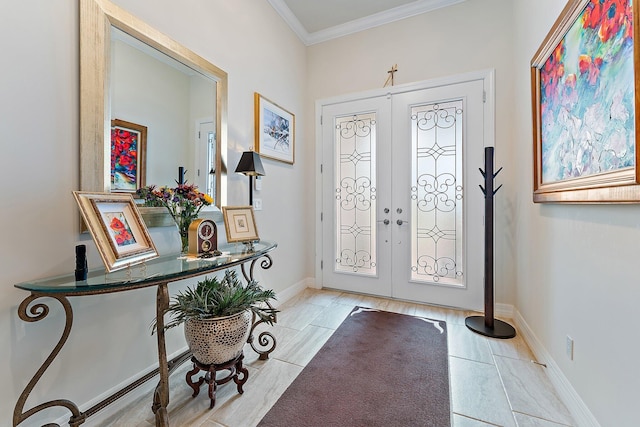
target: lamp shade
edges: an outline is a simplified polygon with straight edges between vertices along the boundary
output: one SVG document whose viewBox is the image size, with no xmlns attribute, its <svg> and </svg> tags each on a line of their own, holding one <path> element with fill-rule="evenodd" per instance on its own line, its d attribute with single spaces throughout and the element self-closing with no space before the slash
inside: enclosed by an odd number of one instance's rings
<svg viewBox="0 0 640 427">
<path fill-rule="evenodd" d="M 264 176 L 265 174 L 263 166 L 259 154 L 253 151 L 245 151 L 242 155 L 240 160 L 235 170 L 236 173 L 240 173 L 244 174 L 248 176 Z"/>
</svg>

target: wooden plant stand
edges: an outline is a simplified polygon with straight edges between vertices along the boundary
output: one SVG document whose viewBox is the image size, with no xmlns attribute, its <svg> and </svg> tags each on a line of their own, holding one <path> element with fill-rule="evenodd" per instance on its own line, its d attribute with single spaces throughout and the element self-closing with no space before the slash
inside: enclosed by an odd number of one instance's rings
<svg viewBox="0 0 640 427">
<path fill-rule="evenodd" d="M 224 384 L 232 380 L 236 383 L 238 393 L 243 394 L 243 386 L 248 378 L 248 370 L 243 367 L 242 361 L 244 357 L 243 352 L 239 356 L 232 360 L 221 364 L 202 364 L 194 357 L 190 358 L 193 363 L 193 369 L 186 374 L 186 382 L 194 391 L 192 395 L 195 398 L 199 393 L 201 385 L 206 382 L 208 385 L 208 395 L 210 399 L 210 409 L 214 407 L 215 403 L 217 386 Z M 226 377 L 220 379 L 216 379 L 216 373 L 222 371 L 230 371 Z M 192 377 L 201 371 L 206 371 L 205 375 L 200 377 L 194 382 Z"/>
</svg>

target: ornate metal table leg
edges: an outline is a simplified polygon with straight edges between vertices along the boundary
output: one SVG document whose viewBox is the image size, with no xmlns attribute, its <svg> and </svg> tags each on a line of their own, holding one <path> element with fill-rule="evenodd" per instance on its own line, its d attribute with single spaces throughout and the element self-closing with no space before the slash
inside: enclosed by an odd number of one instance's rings
<svg viewBox="0 0 640 427">
<path fill-rule="evenodd" d="M 259 360 L 269 360 L 269 354 L 275 350 L 276 346 L 276 339 L 271 332 L 264 331 L 258 335 L 257 345 L 265 348 L 264 350 L 258 349 L 254 343 L 254 331 L 257 325 L 266 322 L 262 320 L 256 321 L 256 317 L 254 313 L 249 336 L 247 341 L 255 352 L 259 354 Z M 245 264 L 241 264 L 241 270 L 244 277 L 247 282 L 250 282 L 254 280 L 254 268 L 256 263 L 259 259 L 263 258 L 260 263 L 260 267 L 265 270 L 270 268 L 273 264 L 272 258 L 267 253 L 263 257 L 255 259 L 250 263 L 249 273 L 246 272 Z M 273 323 L 277 323 L 277 319 L 275 313 L 270 318 Z M 268 303 L 267 304 L 270 308 L 274 307 L 269 303 Z"/>
<path fill-rule="evenodd" d="M 161 283 L 157 288 L 156 309 L 157 333 L 158 358 L 160 379 L 155 391 L 152 409 L 156 416 L 156 426 L 161 427 L 167 427 L 169 423 L 167 408 L 169 401 L 169 371 L 166 352 L 164 324 L 164 316 L 169 304 L 169 300 L 167 283 Z"/>
<path fill-rule="evenodd" d="M 37 371 L 20 396 L 14 409 L 13 420 L 13 425 L 16 426 L 31 416 L 40 411 L 47 408 L 58 406 L 66 407 L 72 414 L 69 421 L 70 426 L 75 427 L 83 423 L 86 417 L 73 402 L 66 400 L 56 400 L 43 403 L 23 412 L 24 406 L 31 392 L 40 379 L 56 357 L 65 343 L 70 333 L 73 321 L 73 314 L 71 306 L 68 300 L 65 296 L 48 296 L 60 302 L 64 309 L 66 318 L 64 330 L 60 339 L 57 344 L 42 365 Z M 18 315 L 23 321 L 30 322 L 36 322 L 45 318 L 49 312 L 49 307 L 45 304 L 41 303 L 33 305 L 27 313 L 28 306 L 35 300 L 44 296 L 32 294 L 21 303 L 18 309 Z"/>
</svg>

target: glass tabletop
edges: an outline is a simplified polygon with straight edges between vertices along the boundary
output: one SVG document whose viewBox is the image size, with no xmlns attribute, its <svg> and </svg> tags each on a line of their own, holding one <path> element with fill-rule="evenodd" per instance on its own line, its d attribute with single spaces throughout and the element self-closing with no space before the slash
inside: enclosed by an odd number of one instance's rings
<svg viewBox="0 0 640 427">
<path fill-rule="evenodd" d="M 169 282 L 196 276 L 243 264 L 243 263 L 261 258 L 277 246 L 275 242 L 261 241 L 253 244 L 253 250 L 246 250 L 245 244 L 226 244 L 218 248 L 223 254 L 218 257 L 208 258 L 180 257 L 176 254 L 162 256 L 149 261 L 109 273 L 103 268 L 89 271 L 86 281 L 75 281 L 74 273 L 15 284 L 15 287 L 35 293 L 77 295 L 115 292 L 155 285 L 159 283 Z"/>
</svg>

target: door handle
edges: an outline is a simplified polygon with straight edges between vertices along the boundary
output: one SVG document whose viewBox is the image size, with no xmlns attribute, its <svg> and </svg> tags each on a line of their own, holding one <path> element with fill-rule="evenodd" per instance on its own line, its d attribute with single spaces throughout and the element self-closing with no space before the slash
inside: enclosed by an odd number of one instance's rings
<svg viewBox="0 0 640 427">
<path fill-rule="evenodd" d="M 397 225 L 402 226 L 404 224 L 409 224 L 409 222 L 408 221 L 404 221 L 400 219 L 399 219 L 396 221 Z"/>
<path fill-rule="evenodd" d="M 389 219 L 385 219 L 383 220 L 379 220 L 376 222 L 381 222 L 385 225 L 389 225 L 390 223 Z"/>
</svg>

